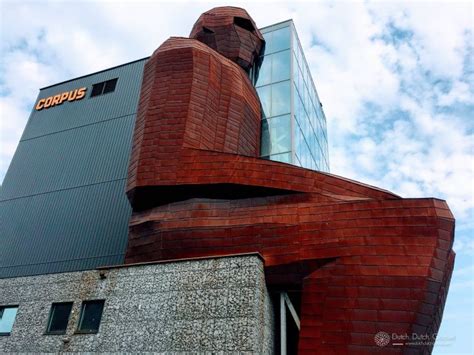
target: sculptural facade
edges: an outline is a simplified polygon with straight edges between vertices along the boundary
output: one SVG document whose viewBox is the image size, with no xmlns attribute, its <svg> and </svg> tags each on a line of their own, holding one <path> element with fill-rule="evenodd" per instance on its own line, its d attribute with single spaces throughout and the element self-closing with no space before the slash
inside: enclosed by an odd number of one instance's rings
<svg viewBox="0 0 474 355">
<path fill-rule="evenodd" d="M 436 199 L 403 199 L 392 193 L 340 177 L 258 158 L 259 152 L 261 111 L 258 97 L 247 73 L 258 69 L 258 60 L 265 43 L 251 18 L 243 9 L 225 7 L 213 9 L 203 14 L 194 25 L 190 38 L 170 38 L 155 51 L 145 67 L 129 169 L 127 193 L 134 210 L 131 218 L 126 263 L 252 252 L 258 252 L 264 257 L 267 284 L 271 288 L 301 290 L 301 326 L 298 347 L 300 353 L 367 353 L 378 349 L 373 336 L 379 331 L 390 333 L 435 333 L 439 327 L 454 260 L 452 248 L 454 233 L 454 219 L 446 203 Z M 431 347 L 398 348 L 388 345 L 383 352 L 429 352 Z"/>
</svg>

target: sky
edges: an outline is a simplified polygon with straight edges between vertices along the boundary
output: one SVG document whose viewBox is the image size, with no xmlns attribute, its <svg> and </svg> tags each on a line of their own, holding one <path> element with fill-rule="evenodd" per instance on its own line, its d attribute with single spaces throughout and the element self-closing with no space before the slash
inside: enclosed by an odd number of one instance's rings
<svg viewBox="0 0 474 355">
<path fill-rule="evenodd" d="M 194 22 L 201 13 L 215 6 L 232 5 L 246 8 L 260 28 L 292 17 L 295 23 L 309 66 L 327 117 L 331 172 L 393 191 L 403 197 L 436 197 L 446 199 L 456 218 L 456 263 L 443 320 L 434 354 L 474 354 L 473 336 L 474 299 L 474 182 L 473 133 L 474 125 L 473 4 L 468 1 L 380 1 L 376 2 L 320 1 L 291 2 L 267 1 L 190 2 L 134 1 L 29 1 L 0 0 L 0 40 L 1 51 L 0 74 L 0 183 L 4 177 L 41 87 L 148 56 L 169 36 L 187 36 Z"/>
</svg>

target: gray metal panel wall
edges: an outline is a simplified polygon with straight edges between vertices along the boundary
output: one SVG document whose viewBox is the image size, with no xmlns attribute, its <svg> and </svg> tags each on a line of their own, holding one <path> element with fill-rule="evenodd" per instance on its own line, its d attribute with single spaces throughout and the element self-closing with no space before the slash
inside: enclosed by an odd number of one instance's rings
<svg viewBox="0 0 474 355">
<path fill-rule="evenodd" d="M 130 148 L 145 59 L 47 88 L 40 92 L 38 99 L 86 86 L 88 90 L 85 98 L 79 101 L 69 102 L 44 110 L 32 112 L 19 145 L 4 180 L 0 195 L 0 278 L 88 269 L 104 265 L 122 263 L 127 242 L 128 222 L 131 210 L 125 194 L 125 186 Z M 91 98 L 92 84 L 119 77 L 115 92 Z"/>
<path fill-rule="evenodd" d="M 103 121 L 135 113 L 138 101 L 138 97 L 141 86 L 142 73 L 145 60 L 143 60 L 78 79 L 70 81 L 41 90 L 38 99 L 44 98 L 64 92 L 87 86 L 86 98 L 72 102 L 66 102 L 60 105 L 38 111 L 33 111 L 22 137 L 21 141 L 36 137 Z M 116 78 L 119 78 L 114 92 L 90 98 L 93 84 Z"/>
</svg>

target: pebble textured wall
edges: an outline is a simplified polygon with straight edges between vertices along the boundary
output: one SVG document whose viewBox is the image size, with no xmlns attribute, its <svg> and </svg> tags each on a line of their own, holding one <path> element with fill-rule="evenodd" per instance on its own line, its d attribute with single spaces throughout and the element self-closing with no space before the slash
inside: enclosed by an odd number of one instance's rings
<svg viewBox="0 0 474 355">
<path fill-rule="evenodd" d="M 248 252 L 259 252 L 264 258 L 268 285 L 281 289 L 301 289 L 301 328 L 298 347 L 300 353 L 346 354 L 361 353 L 430 353 L 433 343 L 403 347 L 386 344 L 381 349 L 373 339 L 378 332 L 435 335 L 440 324 L 454 262 L 454 219 L 445 201 L 434 199 L 404 199 L 390 192 L 340 177 L 257 158 L 260 136 L 258 98 L 238 61 L 212 42 L 222 43 L 222 36 L 228 36 L 233 46 L 245 48 L 250 42 L 242 35 L 237 41 L 233 34 L 243 10 L 228 7 L 210 10 L 200 17 L 191 34 L 211 47 L 192 39 L 170 39 L 157 50 L 146 65 L 138 113 L 128 180 L 128 195 L 134 210 L 131 218 L 126 263 Z M 225 23 L 227 30 L 214 32 L 216 22 Z M 211 21 L 226 15 L 228 20 Z M 200 36 L 200 27 L 207 34 Z"/>
<path fill-rule="evenodd" d="M 20 305 L 11 336 L 0 336 L 0 352 L 130 352 L 145 351 L 162 353 L 181 352 L 242 352 L 271 353 L 273 348 L 273 316 L 270 300 L 265 284 L 262 259 L 256 255 L 241 256 L 154 264 L 97 270 L 5 279 L 0 279 L 0 305 Z M 75 334 L 82 300 L 105 299 L 105 305 L 99 332 L 95 334 Z M 68 302 L 74 301 L 73 310 L 65 335 L 44 335 L 52 302 Z M 106 275 L 105 279 L 100 279 L 100 271 Z"/>
</svg>

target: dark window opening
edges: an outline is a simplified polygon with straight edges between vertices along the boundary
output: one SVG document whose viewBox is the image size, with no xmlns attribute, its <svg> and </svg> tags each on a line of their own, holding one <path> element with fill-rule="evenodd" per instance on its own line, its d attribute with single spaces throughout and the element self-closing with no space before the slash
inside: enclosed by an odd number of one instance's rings
<svg viewBox="0 0 474 355">
<path fill-rule="evenodd" d="M 90 97 L 92 97 L 97 96 L 102 94 L 103 88 L 105 83 L 103 81 L 102 83 L 94 84 L 92 88 L 92 91 Z"/>
<path fill-rule="evenodd" d="M 104 300 L 94 300 L 92 301 L 84 301 L 82 304 L 77 331 L 77 333 L 97 333 L 99 329 L 104 304 Z"/>
<path fill-rule="evenodd" d="M 53 303 L 51 309 L 47 327 L 46 334 L 65 334 L 67 327 L 71 311 L 73 304 L 71 301 L 66 303 Z"/>
<path fill-rule="evenodd" d="M 234 24 L 251 32 L 253 32 L 255 29 L 252 23 L 249 19 L 247 19 L 240 17 L 234 17 Z"/>
<path fill-rule="evenodd" d="M 105 82 L 105 88 L 104 86 L 103 94 L 109 93 L 110 92 L 114 92 L 115 90 L 116 84 L 118 79 L 116 78 Z"/>
<path fill-rule="evenodd" d="M 299 331 L 288 308 L 285 305 L 286 322 L 286 326 L 285 330 L 286 334 L 286 345 L 285 354 L 298 354 Z M 272 302 L 275 318 L 275 326 L 274 324 L 275 333 L 274 344 L 276 353 L 280 353 L 282 345 L 281 342 L 281 334 L 279 334 L 281 330 L 280 323 L 281 319 L 280 310 L 281 312 L 280 299 L 280 294 L 272 292 L 271 295 Z M 287 293 L 298 315 L 301 315 L 301 290 L 292 290 L 287 292 Z"/>
<path fill-rule="evenodd" d="M 114 93 L 118 79 L 119 78 L 115 78 L 110 80 L 99 83 L 93 85 L 92 90 L 90 97 L 93 97 L 105 94 L 112 92 Z"/>
<path fill-rule="evenodd" d="M 7 336 L 11 333 L 18 309 L 18 306 L 0 306 L 0 336 Z"/>
</svg>

